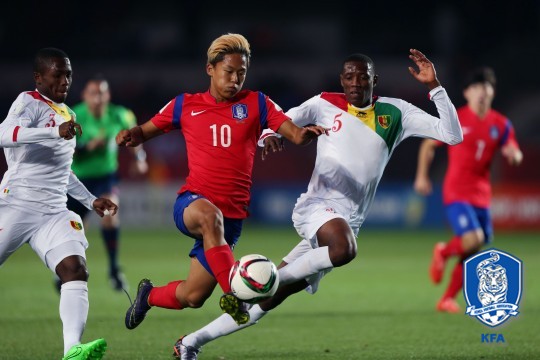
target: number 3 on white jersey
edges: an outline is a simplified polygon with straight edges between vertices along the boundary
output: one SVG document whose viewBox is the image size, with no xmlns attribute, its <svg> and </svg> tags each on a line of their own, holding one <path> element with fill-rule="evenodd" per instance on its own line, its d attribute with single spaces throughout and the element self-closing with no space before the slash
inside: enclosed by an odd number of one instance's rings
<svg viewBox="0 0 540 360">
<path fill-rule="evenodd" d="M 225 124 L 220 126 L 219 131 L 219 146 L 225 147 L 230 147 L 231 143 L 231 128 L 229 125 Z M 216 147 L 218 146 L 218 131 L 217 124 L 214 124 L 209 127 L 212 129 L 213 141 L 213 146 Z"/>
</svg>

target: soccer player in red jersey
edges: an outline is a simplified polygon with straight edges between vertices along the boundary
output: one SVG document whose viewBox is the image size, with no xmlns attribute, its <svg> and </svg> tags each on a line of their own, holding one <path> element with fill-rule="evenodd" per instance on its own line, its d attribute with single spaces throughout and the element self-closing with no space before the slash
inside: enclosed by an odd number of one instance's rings
<svg viewBox="0 0 540 360">
<path fill-rule="evenodd" d="M 457 110 L 465 141 L 460 144 L 448 147 L 448 166 L 443 185 L 443 202 L 446 208 L 447 217 L 455 235 L 446 243 L 440 242 L 435 245 L 430 270 L 431 279 L 436 284 L 441 282 L 448 257 L 457 256 L 459 260 L 454 267 L 448 287 L 436 307 L 441 312 L 457 313 L 461 311 L 455 299 L 463 284 L 463 260 L 480 250 L 483 245 L 492 241 L 493 231 L 489 210 L 491 196 L 490 169 L 494 155 L 499 148 L 508 162 L 513 165 L 520 165 L 523 157 L 516 140 L 513 127 L 509 119 L 491 108 L 495 92 L 496 79 L 493 70 L 487 67 L 483 67 L 473 70 L 465 82 L 463 94 L 468 104 Z M 414 187 L 419 194 L 426 195 L 431 194 L 432 186 L 428 174 L 430 165 L 433 160 L 436 147 L 443 144 L 429 138 L 422 142 L 419 152 L 417 172 Z"/>
<path fill-rule="evenodd" d="M 240 235 L 243 221 L 248 215 L 252 171 L 257 141 L 263 129 L 269 128 L 279 133 L 295 144 L 304 145 L 328 130 L 318 126 L 303 128 L 296 126 L 264 93 L 242 89 L 250 62 L 250 44 L 241 34 L 226 34 L 214 40 L 208 49 L 206 71 L 210 78 L 209 91 L 193 94 L 183 93 L 174 98 L 151 119 L 143 125 L 119 132 L 116 139 L 119 146 L 136 146 L 155 137 L 175 129 L 181 130 L 185 139 L 188 156 L 188 174 L 185 185 L 180 188 L 174 208 L 174 218 L 177 228 L 184 234 L 195 239 L 195 245 L 190 253 L 191 263 L 187 280 L 174 281 L 163 287 L 154 287 L 150 280 L 144 278 L 139 284 L 136 299 L 126 313 L 125 324 L 128 329 L 133 329 L 141 323 L 151 306 L 174 309 L 201 307 L 218 283 L 226 295 L 220 301 L 220 306 L 239 323 L 247 323 L 249 315 L 239 300 L 229 294 L 231 290 L 228 279 L 229 272 L 234 262 L 232 251 Z"/>
</svg>

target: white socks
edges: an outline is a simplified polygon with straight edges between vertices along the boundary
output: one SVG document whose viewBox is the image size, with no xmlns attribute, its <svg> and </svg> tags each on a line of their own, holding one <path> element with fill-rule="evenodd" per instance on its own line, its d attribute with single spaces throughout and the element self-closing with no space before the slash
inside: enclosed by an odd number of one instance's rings
<svg viewBox="0 0 540 360">
<path fill-rule="evenodd" d="M 289 284 L 306 278 L 323 270 L 333 268 L 333 265 L 329 258 L 328 245 L 310 250 L 284 267 L 279 269 L 279 280 L 281 285 Z"/>
<path fill-rule="evenodd" d="M 207 343 L 218 338 L 232 333 L 252 325 L 256 324 L 258 320 L 268 313 L 262 310 L 258 304 L 255 304 L 249 311 L 250 319 L 246 324 L 238 325 L 229 314 L 224 314 L 219 317 L 199 330 L 188 335 L 183 338 L 182 343 L 186 346 L 191 346 L 198 349 Z"/>
<path fill-rule="evenodd" d="M 246 324 L 238 325 L 229 314 L 224 314 L 202 328 L 184 337 L 182 341 L 183 345 L 199 348 L 209 342 L 247 327 L 256 324 L 267 312 L 262 310 L 257 303 L 249 311 L 250 319 Z M 280 284 L 289 284 L 304 279 L 321 271 L 333 268 L 333 264 L 331 263 L 327 246 L 308 251 L 287 265 L 279 270 Z"/>
<path fill-rule="evenodd" d="M 64 349 L 64 355 L 68 352 L 71 347 L 80 343 L 87 319 L 89 307 L 87 282 L 83 281 L 72 281 L 63 284 L 61 288 L 59 309 L 60 317 L 63 323 Z"/>
</svg>

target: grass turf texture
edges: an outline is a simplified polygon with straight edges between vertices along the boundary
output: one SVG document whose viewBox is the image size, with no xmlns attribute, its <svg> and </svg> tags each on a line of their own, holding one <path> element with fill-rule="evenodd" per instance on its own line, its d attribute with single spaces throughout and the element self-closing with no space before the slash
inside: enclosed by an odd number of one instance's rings
<svg viewBox="0 0 540 360">
<path fill-rule="evenodd" d="M 313 296 L 303 292 L 292 297 L 253 327 L 217 340 L 204 347 L 199 359 L 296 359 L 509 359 L 540 359 L 540 353 L 540 237 L 538 233 L 497 233 L 493 246 L 510 253 L 524 261 L 524 287 L 519 316 L 496 328 L 490 328 L 463 314 L 454 315 L 437 313 L 434 308 L 447 283 L 453 262 L 448 264 L 443 283 L 436 287 L 430 283 L 427 271 L 434 242 L 447 240 L 449 234 L 445 232 L 425 232 L 360 230 L 358 257 L 351 263 L 330 273 L 322 282 L 318 293 Z M 129 331 L 124 326 L 124 315 L 129 303 L 125 294 L 114 292 L 108 285 L 106 258 L 98 232 L 92 229 L 88 233 L 91 245 L 87 253 L 90 272 L 90 311 L 83 343 L 103 336 L 109 344 L 105 359 L 170 359 L 173 345 L 178 337 L 196 329 L 220 315 L 218 299 L 221 294 L 218 288 L 202 308 L 179 311 L 153 308 L 139 328 Z M 58 313 L 58 295 L 54 289 L 52 277 L 28 246 L 24 246 L 0 268 L 0 359 L 60 359 L 62 354 L 61 324 Z M 135 288 L 141 278 L 148 277 L 157 285 L 163 285 L 168 281 L 185 278 L 189 265 L 187 254 L 193 241 L 173 229 L 142 231 L 122 230 L 121 261 L 131 286 L 130 295 L 134 296 Z M 252 253 L 261 253 L 277 263 L 299 240 L 292 228 L 257 227 L 246 225 L 240 242 L 235 251 L 235 258 Z M 503 334 L 505 342 L 488 344 L 480 342 L 482 333 Z M 461 294 L 458 298 L 461 307 L 466 308 Z"/>
</svg>

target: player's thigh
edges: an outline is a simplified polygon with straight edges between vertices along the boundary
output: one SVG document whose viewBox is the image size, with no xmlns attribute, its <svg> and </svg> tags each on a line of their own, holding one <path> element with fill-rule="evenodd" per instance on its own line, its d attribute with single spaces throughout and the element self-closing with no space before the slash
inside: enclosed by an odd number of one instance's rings
<svg viewBox="0 0 540 360">
<path fill-rule="evenodd" d="M 31 246 L 45 264 L 54 272 L 57 264 L 49 263 L 47 255 L 54 249 L 59 248 L 65 249 L 61 255 L 55 254 L 56 259 L 74 255 L 78 255 L 85 258 L 85 254 L 80 252 L 88 248 L 88 242 L 85 235 L 82 221 L 80 216 L 70 210 L 66 210 L 59 213 L 45 216 L 43 224 L 35 234 L 30 241 Z M 75 242 L 80 244 L 80 246 L 66 246 L 65 243 Z"/>
<path fill-rule="evenodd" d="M 353 236 L 354 236 L 347 223 L 346 219 L 350 217 L 350 212 L 346 206 L 334 201 L 326 200 L 322 200 L 318 201 L 305 202 L 302 206 L 297 206 L 293 212 L 292 219 L 295 227 L 299 235 L 304 239 L 310 242 L 313 248 L 319 247 L 320 245 L 317 239 L 317 232 L 326 224 L 335 219 L 340 219 L 339 222 L 345 224 Z"/>
<path fill-rule="evenodd" d="M 214 205 L 203 196 L 199 194 L 186 191 L 178 195 L 174 205 L 173 215 L 176 227 L 184 234 L 195 239 L 202 239 L 202 225 L 203 211 L 207 209 L 213 209 L 214 212 L 220 212 Z"/>
<path fill-rule="evenodd" d="M 353 231 L 347 221 L 342 217 L 334 217 L 323 224 L 316 232 L 318 246 L 341 247 L 349 247 L 356 248 L 356 240 Z"/>
<path fill-rule="evenodd" d="M 205 198 L 200 198 L 193 202 L 185 208 L 183 216 L 184 224 L 187 230 L 192 234 L 196 236 L 202 236 L 203 233 L 210 228 L 213 229 L 217 224 L 223 228 L 223 216 L 220 210 L 215 205 Z"/>
<path fill-rule="evenodd" d="M 178 298 L 187 302 L 192 307 L 198 307 L 202 305 L 206 299 L 210 297 L 217 284 L 217 282 L 213 276 L 207 271 L 197 259 L 196 257 L 192 257 L 191 260 L 189 273 L 183 285 L 178 288 L 177 293 Z"/>
<path fill-rule="evenodd" d="M 4 263 L 7 259 L 12 254 L 23 245 L 28 242 L 29 242 L 34 232 L 38 231 L 41 218 L 41 214 L 34 214 L 11 208 L 5 202 L 0 202 L 0 265 Z"/>
</svg>

